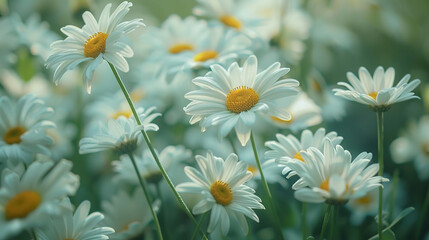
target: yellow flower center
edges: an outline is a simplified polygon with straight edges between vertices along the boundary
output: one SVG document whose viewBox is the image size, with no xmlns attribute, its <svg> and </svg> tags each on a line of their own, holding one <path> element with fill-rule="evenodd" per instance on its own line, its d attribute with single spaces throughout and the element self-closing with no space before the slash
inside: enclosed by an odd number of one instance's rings
<svg viewBox="0 0 429 240">
<path fill-rule="evenodd" d="M 241 23 L 238 19 L 233 16 L 229 15 L 225 15 L 225 16 L 220 17 L 220 19 L 219 19 L 224 25 L 238 29 L 241 29 L 242 24 Z"/>
<path fill-rule="evenodd" d="M 104 53 L 105 52 L 106 44 L 106 40 L 109 35 L 105 33 L 101 32 L 98 32 L 88 38 L 84 45 L 84 56 L 86 57 L 90 57 L 94 58 L 98 57 L 100 53 Z"/>
<path fill-rule="evenodd" d="M 178 44 L 174 45 L 169 48 L 169 52 L 172 54 L 177 54 L 183 51 L 192 50 L 193 50 L 193 46 L 189 44 L 183 43 L 185 44 Z"/>
<path fill-rule="evenodd" d="M 36 209 L 39 205 L 41 201 L 41 197 L 37 192 L 33 191 L 24 191 L 16 195 L 7 202 L 5 209 L 5 217 L 8 221 L 9 220 L 17 218 L 23 218 Z"/>
<path fill-rule="evenodd" d="M 297 159 L 303 162 L 305 162 L 301 154 L 299 153 L 301 152 L 297 152 L 294 156 L 294 159 Z"/>
<path fill-rule="evenodd" d="M 325 180 L 320 184 L 320 188 L 324 190 L 329 192 L 329 178 Z"/>
<path fill-rule="evenodd" d="M 211 186 L 210 191 L 216 202 L 224 206 L 229 205 L 232 200 L 233 196 L 232 191 L 228 184 L 222 181 L 218 180 Z"/>
<path fill-rule="evenodd" d="M 199 53 L 194 56 L 194 61 L 198 62 L 202 62 L 207 61 L 207 60 L 216 58 L 218 55 L 219 54 L 215 51 L 211 50 L 207 50 Z"/>
<path fill-rule="evenodd" d="M 4 141 L 8 144 L 17 144 L 21 142 L 21 136 L 27 131 L 22 127 L 18 126 L 8 130 L 4 136 Z"/>
<path fill-rule="evenodd" d="M 320 92 L 321 92 L 321 87 L 319 83 L 315 80 L 311 81 L 313 82 L 313 86 L 315 90 L 315 91 Z"/>
<path fill-rule="evenodd" d="M 118 119 L 121 116 L 123 116 L 127 118 L 127 119 L 131 117 L 133 113 L 132 112 L 131 110 L 120 110 L 116 112 L 112 115 L 113 120 L 114 119 Z"/>
<path fill-rule="evenodd" d="M 233 89 L 229 91 L 229 92 L 226 99 L 226 107 L 229 111 L 234 113 L 238 113 L 250 110 L 252 107 L 258 103 L 259 97 L 258 95 L 253 89 L 246 86 L 241 86 Z"/>
<path fill-rule="evenodd" d="M 251 172 L 253 174 L 255 174 L 258 170 L 256 167 L 249 165 L 247 170 Z"/>
<path fill-rule="evenodd" d="M 284 120 L 274 116 L 271 116 L 271 119 L 276 122 L 283 124 L 291 124 L 293 121 L 293 117 L 292 114 L 290 120 Z"/>
<path fill-rule="evenodd" d="M 426 156 L 429 156 L 429 142 L 426 142 L 422 144 L 421 148 L 423 152 Z"/>
<path fill-rule="evenodd" d="M 371 203 L 372 199 L 368 196 L 363 196 L 365 197 L 358 198 L 356 201 L 357 203 L 363 205 L 367 205 Z"/>
<path fill-rule="evenodd" d="M 377 91 L 367 94 L 371 97 L 375 100 L 376 100 L 378 92 Z"/>
<path fill-rule="evenodd" d="M 138 88 L 134 89 L 130 94 L 130 98 L 131 96 L 132 101 L 136 102 L 139 101 L 144 98 L 146 94 L 144 90 L 141 88 Z"/>
</svg>

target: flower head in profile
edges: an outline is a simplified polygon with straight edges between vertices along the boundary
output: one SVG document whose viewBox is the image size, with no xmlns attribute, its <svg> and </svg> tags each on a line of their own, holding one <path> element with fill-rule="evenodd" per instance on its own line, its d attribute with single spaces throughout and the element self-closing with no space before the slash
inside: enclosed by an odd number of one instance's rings
<svg viewBox="0 0 429 240">
<path fill-rule="evenodd" d="M 119 240 L 126 239 L 133 239 L 144 231 L 145 228 L 153 219 L 149 206 L 141 188 L 137 188 L 134 193 L 130 194 L 123 190 L 121 190 L 111 198 L 111 201 L 102 201 L 102 207 L 105 218 L 104 223 L 108 226 L 112 227 L 116 232 L 108 237 L 111 239 Z M 155 201 L 153 208 L 158 212 L 159 206 L 159 201 Z"/>
<path fill-rule="evenodd" d="M 259 219 L 253 209 L 265 209 L 261 203 L 261 199 L 254 194 L 255 190 L 243 184 L 252 177 L 252 173 L 248 171 L 247 165 L 238 159 L 237 155 L 231 154 L 224 160 L 209 153 L 206 157 L 199 155 L 196 156 L 196 160 L 201 171 L 189 166 L 185 167 L 185 174 L 193 181 L 179 184 L 176 188 L 179 192 L 187 193 L 202 194 L 201 200 L 196 204 L 192 210 L 193 214 L 202 214 L 211 210 L 210 222 L 208 228 L 208 232 L 219 231 L 219 229 L 224 236 L 229 232 L 231 221 L 237 221 L 239 224 L 243 233 L 247 235 L 248 227 L 245 215 L 258 223 Z"/>
<path fill-rule="evenodd" d="M 350 83 L 341 82 L 337 83 L 347 88 L 347 90 L 341 89 L 333 89 L 336 95 L 352 101 L 355 101 L 359 103 L 368 105 L 378 111 L 387 111 L 393 103 L 405 101 L 410 99 L 417 98 L 412 91 L 420 84 L 420 80 L 416 79 L 409 83 L 410 75 L 408 74 L 403 77 L 396 86 L 393 86 L 395 74 L 395 70 L 391 67 L 384 71 L 383 67 L 378 66 L 372 77 L 367 69 L 362 66 L 359 70 L 359 78 L 350 72 L 347 73 L 347 77 Z"/>
<path fill-rule="evenodd" d="M 190 122 L 192 124 L 199 122 L 203 132 L 207 127 L 219 125 L 219 136 L 224 137 L 235 127 L 236 134 L 241 144 L 246 145 L 250 137 L 251 128 L 255 123 L 257 114 L 261 113 L 276 117 L 282 120 L 290 120 L 291 116 L 285 109 L 280 106 L 278 101 L 287 97 L 298 94 L 297 88 L 300 82 L 292 79 L 286 79 L 278 80 L 290 70 L 287 68 L 280 68 L 280 63 L 275 63 L 263 71 L 258 73 L 257 70 L 257 60 L 255 56 L 250 56 L 240 68 L 236 62 L 227 69 L 215 64 L 210 67 L 211 71 L 204 76 L 195 78 L 192 82 L 200 88 L 190 92 L 184 96 L 191 101 L 184 109 L 187 115 L 192 115 Z"/>
<path fill-rule="evenodd" d="M 2 185 L 0 189 L 0 239 L 5 239 L 5 237 L 14 235 L 24 230 L 28 230 L 35 227 L 47 224 L 48 216 L 57 216 L 63 213 L 69 206 L 60 200 L 75 193 L 79 185 L 79 177 L 71 172 L 72 163 L 66 160 L 62 160 L 54 166 L 54 161 L 34 162 L 27 168 L 23 174 L 19 174 L 6 168 L 2 174 Z"/>
<path fill-rule="evenodd" d="M 393 141 L 390 147 L 390 150 L 393 161 L 398 164 L 409 162 L 409 161 L 413 161 L 415 169 L 417 173 L 418 178 L 422 181 L 429 179 L 429 116 L 425 115 L 417 122 L 412 122 L 401 137 L 398 138 Z"/>
<path fill-rule="evenodd" d="M 333 204 L 344 203 L 351 199 L 355 199 L 365 196 L 368 192 L 383 185 L 381 183 L 389 180 L 377 175 L 379 164 L 368 165 L 372 157 L 371 153 L 362 152 L 352 161 L 351 154 L 340 145 L 333 145 L 329 139 L 325 139 L 324 144 L 323 152 L 316 148 L 312 147 L 305 152 L 301 152 L 302 160 L 293 160 L 288 162 L 288 166 L 291 170 L 296 172 L 300 179 L 296 181 L 292 187 L 296 191 L 295 196 L 299 201 L 316 203 L 323 202 L 327 202 Z"/>
<path fill-rule="evenodd" d="M 289 177 L 296 174 L 296 172 L 290 172 L 291 170 L 288 166 L 288 162 L 296 160 L 304 161 L 300 153 L 307 151 L 311 147 L 315 148 L 323 152 L 323 145 L 326 138 L 329 139 L 334 146 L 341 143 L 343 139 L 342 137 L 337 135 L 334 131 L 327 133 L 324 128 L 319 128 L 314 134 L 309 130 L 304 130 L 301 135 L 301 139 L 297 139 L 294 135 L 290 134 L 286 136 L 282 134 L 276 134 L 277 141 L 267 141 L 264 145 L 270 149 L 265 153 L 265 157 L 270 160 L 275 160 L 280 166 L 284 167 L 283 174 L 291 173 L 287 176 Z"/>
<path fill-rule="evenodd" d="M 48 147 L 54 143 L 52 139 L 45 131 L 56 126 L 50 119 L 53 114 L 53 109 L 46 106 L 42 100 L 32 95 L 25 95 L 16 102 L 12 101 L 6 96 L 0 98 L 0 162 L 6 161 L 7 158 L 16 164 L 19 161 L 29 163 L 33 161 L 35 153 L 41 153 L 47 155 L 51 154 Z"/>
<path fill-rule="evenodd" d="M 79 153 L 82 154 L 98 152 L 110 149 L 120 154 L 132 153 L 137 147 L 137 145 L 141 138 L 141 130 L 150 131 L 156 131 L 159 129 L 157 125 L 151 122 L 157 117 L 161 115 L 158 113 L 151 113 L 155 108 L 151 108 L 144 111 L 141 109 L 137 110 L 141 113 L 139 117 L 142 124 L 138 125 L 134 117 L 127 118 L 123 116 L 120 116 L 116 119 L 109 119 L 105 125 L 101 124 L 98 132 L 94 136 L 81 139 L 79 143 Z"/>
<path fill-rule="evenodd" d="M 60 216 L 49 216 L 48 225 L 36 229 L 35 232 L 37 239 L 43 240 L 60 239 L 77 239 L 81 240 L 100 239 L 109 239 L 108 235 L 114 233 L 114 231 L 111 227 L 100 226 L 100 224 L 104 218 L 103 214 L 96 212 L 89 214 L 91 203 L 88 201 L 83 201 L 77 208 L 73 214 L 71 202 L 67 198 L 65 201 L 69 207 L 65 213 Z"/>
<path fill-rule="evenodd" d="M 124 17 L 128 12 L 133 3 L 124 1 L 110 14 L 111 4 L 106 5 L 97 21 L 89 11 L 83 12 L 83 19 L 85 24 L 81 29 L 71 25 L 61 28 L 62 32 L 67 35 L 66 39 L 54 42 L 51 46 L 53 52 L 47 61 L 47 67 L 55 69 L 54 76 L 54 82 L 57 84 L 64 74 L 69 70 L 73 69 L 79 64 L 85 62 L 83 77 L 87 92 L 91 93 L 91 82 L 93 74 L 98 65 L 102 63 L 103 59 L 110 63 L 123 72 L 128 72 L 129 68 L 127 61 L 125 59 L 133 56 L 133 51 L 126 41 L 125 36 L 140 26 L 144 26 L 141 19 L 134 19 L 129 21 L 121 22 Z"/>
</svg>

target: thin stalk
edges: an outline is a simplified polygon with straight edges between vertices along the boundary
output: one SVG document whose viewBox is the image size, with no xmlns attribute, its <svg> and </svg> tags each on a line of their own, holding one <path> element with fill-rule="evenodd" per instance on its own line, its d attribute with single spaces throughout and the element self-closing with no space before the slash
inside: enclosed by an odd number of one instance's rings
<svg viewBox="0 0 429 240">
<path fill-rule="evenodd" d="M 335 230 L 337 223 L 338 214 L 339 206 L 335 205 L 334 204 L 332 210 L 331 216 L 332 214 L 330 229 L 330 235 L 329 239 L 332 240 L 336 239 L 336 234 Z"/>
<path fill-rule="evenodd" d="M 168 222 L 167 220 L 168 218 L 165 211 L 165 207 L 161 204 L 160 209 L 159 207 L 160 215 L 160 224 L 168 227 Z M 162 195 L 160 185 L 161 182 L 159 182 L 155 184 L 156 188 L 156 191 L 159 199 L 163 202 L 163 198 Z M 171 239 L 170 231 L 166 231 L 165 235 L 166 239 Z"/>
<path fill-rule="evenodd" d="M 383 134 L 384 131 L 383 126 L 383 112 L 381 111 L 377 111 L 377 122 L 378 142 L 378 152 L 379 172 L 378 176 L 383 176 L 383 139 L 384 141 Z M 381 185 L 379 188 L 379 199 L 378 220 L 378 232 L 379 240 L 382 240 L 382 232 L 383 226 L 382 222 L 383 222 L 382 212 L 383 192 L 383 188 Z"/>
<path fill-rule="evenodd" d="M 267 182 L 264 175 L 257 151 L 254 139 L 253 132 L 251 132 L 251 134 L 250 138 L 252 147 L 256 161 L 263 185 L 265 191 L 268 196 L 268 204 L 272 214 L 275 218 L 274 221 L 278 231 L 279 231 L 280 239 L 284 239 L 280 223 L 280 219 L 276 210 L 275 207 L 271 193 Z"/>
<path fill-rule="evenodd" d="M 32 237 L 33 235 L 34 240 L 38 240 L 37 236 L 33 228 L 31 231 Z"/>
<path fill-rule="evenodd" d="M 162 240 L 163 238 L 161 229 L 157 215 L 153 208 L 152 204 L 152 200 L 147 187 L 146 183 L 141 176 L 137 166 L 136 162 L 132 153 L 129 153 L 128 156 L 129 156 L 132 163 L 141 187 L 143 191 L 152 215 L 153 219 L 155 223 L 156 229 L 158 236 L 159 239 Z"/>
<path fill-rule="evenodd" d="M 162 165 L 152 145 L 149 137 L 144 129 L 142 129 L 141 132 L 148 147 L 163 176 L 176 198 L 179 203 L 193 223 L 197 226 L 198 224 L 194 217 L 185 203 L 181 196 L 179 195 L 174 186 L 166 171 Z M 108 62 L 109 65 L 122 91 L 135 118 L 138 125 L 142 125 L 136 110 L 129 94 L 115 67 L 110 63 Z M 202 235 L 203 235 L 203 239 L 207 239 L 203 231 L 199 230 Z"/>
<path fill-rule="evenodd" d="M 423 224 L 426 214 L 429 204 L 429 191 L 428 189 L 426 195 L 422 210 L 420 213 L 419 219 L 417 225 L 416 238 L 414 239 L 418 240 L 420 239 L 420 235 Z"/>
<path fill-rule="evenodd" d="M 328 206 L 325 212 L 324 218 L 323 220 L 321 232 L 320 236 L 320 240 L 323 240 L 324 238 L 324 237 L 326 230 L 327 224 L 329 220 L 330 215 L 332 206 L 331 204 L 328 204 Z"/>
<path fill-rule="evenodd" d="M 302 222 L 301 220 L 302 230 L 302 239 L 305 240 L 306 240 L 306 203 L 302 203 L 302 214 L 301 218 Z"/>
<path fill-rule="evenodd" d="M 207 212 L 203 214 L 198 222 L 197 228 L 194 231 L 192 235 L 192 236 L 191 240 L 194 240 L 196 238 L 198 231 L 199 228 L 200 230 L 201 225 L 204 221 L 206 217 L 208 214 L 208 212 Z"/>
</svg>

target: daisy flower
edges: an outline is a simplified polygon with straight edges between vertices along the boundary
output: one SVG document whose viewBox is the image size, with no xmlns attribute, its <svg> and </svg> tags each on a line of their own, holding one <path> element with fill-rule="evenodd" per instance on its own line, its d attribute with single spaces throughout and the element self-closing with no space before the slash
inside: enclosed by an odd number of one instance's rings
<svg viewBox="0 0 429 240">
<path fill-rule="evenodd" d="M 72 162 L 65 160 L 61 160 L 55 166 L 53 161 L 33 162 L 22 175 L 7 169 L 2 172 L 2 186 L 0 189 L 0 239 L 16 234 L 24 230 L 28 230 L 33 227 L 39 226 L 47 223 L 48 216 L 57 216 L 61 214 L 69 207 L 60 201 L 60 200 L 75 193 L 79 185 L 79 177 L 71 172 Z"/>
<path fill-rule="evenodd" d="M 170 169 L 176 171 L 178 163 L 182 162 L 191 158 L 192 154 L 190 150 L 187 149 L 182 146 L 166 146 L 158 155 L 161 163 L 168 173 Z M 161 172 L 152 155 L 149 149 L 145 149 L 139 157 L 139 155 L 135 156 L 136 163 L 139 170 L 141 176 L 149 182 L 155 183 L 159 182 L 162 178 Z M 129 157 L 125 155 L 121 157 L 121 161 L 116 161 L 112 162 L 114 169 L 117 174 L 114 178 L 120 181 L 123 181 L 137 185 L 139 184 L 138 180 L 135 176 L 135 170 Z"/>
<path fill-rule="evenodd" d="M 294 160 L 288 162 L 288 166 L 291 170 L 296 172 L 300 179 L 296 181 L 292 187 L 296 191 L 295 196 L 299 201 L 316 203 L 325 202 L 334 204 L 339 203 L 344 203 L 351 199 L 363 197 L 368 192 L 381 186 L 383 182 L 388 181 L 388 179 L 376 175 L 379 168 L 378 164 L 368 165 L 372 157 L 371 153 L 362 152 L 352 161 L 351 154 L 340 145 L 333 145 L 329 139 L 325 139 L 323 152 L 313 147 L 304 152 L 300 152 L 303 160 Z"/>
<path fill-rule="evenodd" d="M 410 99 L 417 98 L 412 91 L 420 84 L 420 80 L 416 79 L 408 83 L 410 79 L 410 75 L 408 74 L 404 76 L 396 86 L 393 85 L 395 74 L 395 70 L 391 67 L 384 71 L 383 67 L 379 66 L 372 77 L 366 68 L 362 67 L 359 70 L 359 78 L 350 72 L 347 73 L 347 77 L 351 85 L 344 82 L 339 82 L 338 85 L 341 85 L 347 88 L 347 90 L 341 89 L 333 89 L 336 95 L 344 98 L 348 100 L 355 101 L 359 103 L 368 105 L 378 111 L 387 111 L 393 103 L 405 101 Z"/>
<path fill-rule="evenodd" d="M 68 38 L 54 42 L 51 46 L 53 53 L 49 57 L 47 61 L 47 67 L 55 69 L 53 78 L 56 85 L 64 74 L 69 70 L 73 69 L 82 62 L 86 62 L 82 76 L 88 93 L 91 93 L 91 82 L 94 71 L 101 62 L 102 64 L 103 59 L 110 63 L 123 72 L 128 72 L 129 68 L 127 61 L 125 59 L 133 56 L 133 51 L 127 42 L 125 36 L 133 31 L 140 26 L 144 26 L 141 19 L 134 19 L 130 21 L 121 22 L 124 17 L 128 12 L 133 3 L 123 1 L 110 15 L 111 4 L 106 5 L 97 21 L 89 11 L 84 12 L 82 16 L 85 24 L 81 29 L 71 25 L 61 28 L 61 30 Z"/>
<path fill-rule="evenodd" d="M 245 216 L 259 223 L 259 219 L 253 209 L 265 209 L 261 203 L 261 199 L 255 195 L 253 189 L 243 184 L 252 177 L 251 172 L 247 171 L 247 165 L 239 160 L 236 154 L 231 154 L 224 160 L 208 153 L 206 157 L 199 155 L 196 156 L 196 160 L 201 171 L 189 166 L 185 167 L 185 174 L 193 181 L 179 184 L 176 188 L 179 192 L 188 193 L 201 194 L 202 198 L 192 209 L 193 214 L 202 214 L 211 210 L 210 221 L 208 227 L 208 232 L 212 232 L 219 229 L 224 237 L 229 232 L 231 220 L 238 221 L 243 233 L 247 235 L 248 227 Z"/>
<path fill-rule="evenodd" d="M 110 201 L 102 201 L 102 207 L 105 218 L 103 223 L 111 227 L 115 230 L 115 233 L 109 236 L 110 239 L 120 240 L 125 239 L 132 239 L 142 233 L 144 229 L 152 220 L 152 214 L 150 214 L 150 209 L 142 190 L 138 187 L 131 196 L 124 191 L 119 191 L 118 195 L 114 195 Z M 155 212 L 159 207 L 159 201 L 155 201 L 154 206 Z"/>
<path fill-rule="evenodd" d="M 276 127 L 283 128 L 287 128 L 294 132 L 322 123 L 321 111 L 320 107 L 316 105 L 314 101 L 310 98 L 302 91 L 297 97 L 293 96 L 288 98 L 289 101 L 282 101 L 283 107 L 289 112 L 291 116 L 291 120 L 282 120 L 273 116 L 269 117 L 270 122 L 274 124 Z"/>
<path fill-rule="evenodd" d="M 417 173 L 418 178 L 423 181 L 429 179 L 429 116 L 425 115 L 417 122 L 412 122 L 403 135 L 392 142 L 390 148 L 391 155 L 394 162 L 399 164 L 408 162 L 413 161 L 415 169 Z"/>
<path fill-rule="evenodd" d="M 203 131 L 207 127 L 219 125 L 219 137 L 225 137 L 235 126 L 235 132 L 240 142 L 244 147 L 250 138 L 251 127 L 255 124 L 257 113 L 261 113 L 276 117 L 282 120 L 291 120 L 290 114 L 281 107 L 278 102 L 286 97 L 296 95 L 299 82 L 292 79 L 286 79 L 278 80 L 290 70 L 287 68 L 280 68 L 280 63 L 275 63 L 263 71 L 257 74 L 257 60 L 255 56 L 250 56 L 240 68 L 235 61 L 227 70 L 221 66 L 216 64 L 211 66 L 211 71 L 204 76 L 195 78 L 192 82 L 200 88 L 190 92 L 184 96 L 191 101 L 184 109 L 187 115 L 192 115 L 190 122 L 192 124 L 199 122 Z"/>
<path fill-rule="evenodd" d="M 127 118 L 123 116 L 120 116 L 116 119 L 109 119 L 106 124 L 100 124 L 100 126 L 97 133 L 91 137 L 87 137 L 80 140 L 79 145 L 79 153 L 82 154 L 98 152 L 111 149 L 120 154 L 132 153 L 137 147 L 138 143 L 141 139 L 141 130 L 150 131 L 156 131 L 159 129 L 157 125 L 151 122 L 157 117 L 161 115 L 158 113 L 151 113 L 155 108 L 151 108 L 144 111 L 140 109 L 141 114 L 139 114 L 142 125 L 138 125 L 134 117 Z"/>
<path fill-rule="evenodd" d="M 351 218 L 351 223 L 354 225 L 359 225 L 362 223 L 366 216 L 375 216 L 377 215 L 379 200 L 378 189 L 373 189 L 365 194 L 365 195 L 359 198 L 354 199 L 350 200 L 347 204 L 347 207 L 352 211 Z"/>
<path fill-rule="evenodd" d="M 44 227 L 38 228 L 34 231 L 38 239 L 42 240 L 63 239 L 86 240 L 101 239 L 109 239 L 108 235 L 114 233 L 113 229 L 109 227 L 101 227 L 100 224 L 104 217 L 101 213 L 95 212 L 88 215 L 90 210 L 90 201 L 83 201 L 73 213 L 71 202 L 67 199 L 66 201 L 69 206 L 70 210 L 67 211 L 60 216 L 55 217 L 51 216 L 49 217 L 48 224 Z"/>
<path fill-rule="evenodd" d="M 0 162 L 4 162 L 8 159 L 16 163 L 16 161 L 24 161 L 25 163 L 29 163 L 33 160 L 35 153 L 41 153 L 47 155 L 51 154 L 48 148 L 54 142 L 45 131 L 56 126 L 53 122 L 48 120 L 53 114 L 53 109 L 46 106 L 43 101 L 32 95 L 25 95 L 16 102 L 10 100 L 7 96 L 0 97 Z"/>
<path fill-rule="evenodd" d="M 305 130 L 302 132 L 300 140 L 291 134 L 287 136 L 280 134 L 276 134 L 277 141 L 268 141 L 264 144 L 271 150 L 266 151 L 265 156 L 268 160 L 275 160 L 280 166 L 284 167 L 283 174 L 286 174 L 292 170 L 288 166 L 289 162 L 295 159 L 303 161 L 301 153 L 307 151 L 311 147 L 315 148 L 321 151 L 323 150 L 323 146 L 325 138 L 329 139 L 334 146 L 339 144 L 342 142 L 343 138 L 339 136 L 334 131 L 327 133 L 324 128 L 319 128 L 314 134 L 309 130 Z M 291 172 L 290 176 L 296 174 L 295 172 Z"/>
</svg>

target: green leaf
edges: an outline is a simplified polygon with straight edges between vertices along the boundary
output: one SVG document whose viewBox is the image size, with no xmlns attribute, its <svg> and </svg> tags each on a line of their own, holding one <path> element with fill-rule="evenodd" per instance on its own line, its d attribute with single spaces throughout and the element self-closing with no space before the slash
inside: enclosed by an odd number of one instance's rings
<svg viewBox="0 0 429 240">
<path fill-rule="evenodd" d="M 388 226 L 382 231 L 383 239 L 395 239 L 395 235 L 391 229 L 394 225 L 395 225 L 403 218 L 412 212 L 415 209 L 412 207 L 408 207 L 399 213 L 397 217 L 393 220 L 391 224 Z M 370 240 L 374 240 L 378 239 L 378 234 L 368 239 Z M 391 232 L 391 237 L 393 236 L 393 238 L 388 238 L 390 236 L 386 236 L 386 238 L 385 237 L 385 231 L 387 235 L 388 232 Z"/>
</svg>

